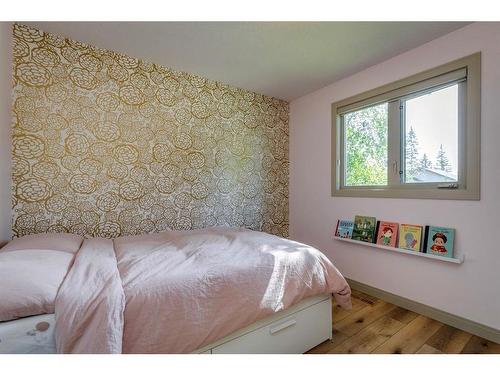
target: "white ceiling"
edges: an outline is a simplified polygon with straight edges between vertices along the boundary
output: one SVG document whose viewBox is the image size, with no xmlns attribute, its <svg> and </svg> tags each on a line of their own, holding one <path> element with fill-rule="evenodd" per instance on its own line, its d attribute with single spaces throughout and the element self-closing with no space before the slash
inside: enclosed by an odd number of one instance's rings
<svg viewBox="0 0 500 375">
<path fill-rule="evenodd" d="M 26 22 L 28 24 L 49 32 L 65 36 L 103 48 L 110 49 L 187 72 L 193 73 L 239 87 L 283 99 L 292 100 L 336 81 L 466 25 L 464 22 Z"/>
</svg>

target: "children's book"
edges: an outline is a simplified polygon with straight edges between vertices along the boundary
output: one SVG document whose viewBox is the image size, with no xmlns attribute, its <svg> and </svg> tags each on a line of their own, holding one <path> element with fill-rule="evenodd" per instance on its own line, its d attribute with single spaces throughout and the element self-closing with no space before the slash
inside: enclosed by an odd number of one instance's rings
<svg viewBox="0 0 500 375">
<path fill-rule="evenodd" d="M 446 257 L 453 257 L 453 249 L 454 243 L 455 229 L 451 228 L 440 227 L 432 226 L 426 226 L 425 228 L 424 251 L 430 254 L 438 255 Z"/>
<path fill-rule="evenodd" d="M 375 217 L 361 216 L 356 215 L 355 217 L 353 230 L 352 239 L 367 242 L 374 243 L 375 237 L 376 226 L 377 222 Z"/>
<path fill-rule="evenodd" d="M 355 223 L 351 220 L 338 220 L 336 229 L 335 234 L 336 237 L 347 238 L 351 238 L 352 236 L 354 224 Z"/>
<path fill-rule="evenodd" d="M 407 249 L 409 250 L 420 251 L 421 247 L 423 227 L 418 225 L 401 224 L 399 230 L 399 248 Z"/>
<path fill-rule="evenodd" d="M 376 244 L 385 246 L 396 247 L 397 242 L 398 228 L 398 223 L 382 221 L 380 221 L 378 227 Z"/>
</svg>

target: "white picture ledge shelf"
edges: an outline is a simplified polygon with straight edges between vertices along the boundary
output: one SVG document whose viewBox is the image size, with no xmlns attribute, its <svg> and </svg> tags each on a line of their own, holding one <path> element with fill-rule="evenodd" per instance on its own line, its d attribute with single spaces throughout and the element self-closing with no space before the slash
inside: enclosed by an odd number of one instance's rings
<svg viewBox="0 0 500 375">
<path fill-rule="evenodd" d="M 435 260 L 459 264 L 463 263 L 465 257 L 462 255 L 457 258 L 451 258 L 419 252 L 405 249 L 397 248 L 370 243 L 346 238 L 334 237 L 335 240 L 346 242 L 358 245 L 372 247 L 390 251 L 400 253 L 416 256 L 423 257 Z"/>
</svg>

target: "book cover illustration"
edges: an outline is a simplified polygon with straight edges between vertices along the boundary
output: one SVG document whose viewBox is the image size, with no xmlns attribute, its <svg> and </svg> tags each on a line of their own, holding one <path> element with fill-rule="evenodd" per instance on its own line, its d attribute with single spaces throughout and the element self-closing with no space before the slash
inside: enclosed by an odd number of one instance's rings
<svg viewBox="0 0 500 375">
<path fill-rule="evenodd" d="M 426 252 L 430 254 L 438 255 L 446 257 L 453 257 L 453 247 L 454 243 L 455 229 L 451 228 L 439 227 L 433 226 L 429 226 L 426 230 L 427 234 L 426 239 Z"/>
<path fill-rule="evenodd" d="M 338 220 L 336 229 L 335 234 L 336 237 L 345 238 L 351 238 L 353 233 L 354 223 L 352 220 Z"/>
<path fill-rule="evenodd" d="M 377 238 L 376 244 L 385 246 L 396 247 L 397 242 L 398 228 L 398 223 L 381 221 L 378 227 Z"/>
<path fill-rule="evenodd" d="M 399 248 L 407 249 L 409 250 L 420 251 L 421 248 L 422 234 L 423 229 L 422 226 L 416 225 L 405 224 L 401 224 L 399 230 Z"/>
<path fill-rule="evenodd" d="M 375 217 L 361 216 L 356 215 L 355 217 L 353 230 L 352 239 L 367 242 L 374 243 L 376 226 L 377 222 Z"/>
</svg>

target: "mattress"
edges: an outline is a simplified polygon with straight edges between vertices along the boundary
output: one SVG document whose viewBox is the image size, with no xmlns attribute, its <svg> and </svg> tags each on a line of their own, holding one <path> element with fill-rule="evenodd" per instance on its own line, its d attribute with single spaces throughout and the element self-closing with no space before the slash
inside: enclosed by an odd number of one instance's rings
<svg viewBox="0 0 500 375">
<path fill-rule="evenodd" d="M 56 353 L 55 337 L 54 332 L 54 327 L 55 323 L 54 314 L 43 314 L 0 323 L 0 354 L 7 354 L 23 353 L 28 354 L 49 354 Z"/>
</svg>

